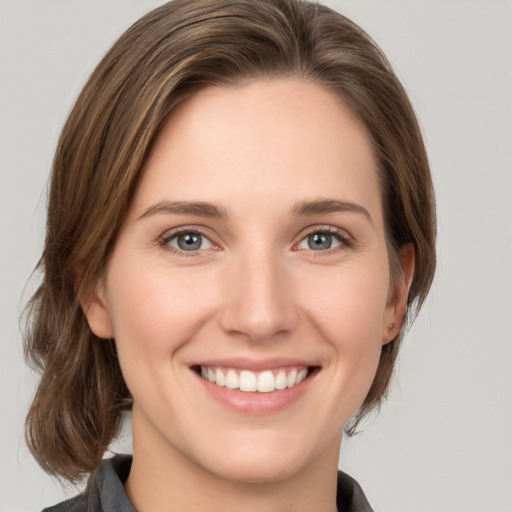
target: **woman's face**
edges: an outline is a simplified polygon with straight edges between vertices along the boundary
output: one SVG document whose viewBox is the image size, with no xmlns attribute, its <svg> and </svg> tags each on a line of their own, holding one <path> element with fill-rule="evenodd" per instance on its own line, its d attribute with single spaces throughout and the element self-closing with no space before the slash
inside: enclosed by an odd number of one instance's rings
<svg viewBox="0 0 512 512">
<path fill-rule="evenodd" d="M 236 481 L 271 481 L 293 475 L 320 460 L 337 461 L 342 428 L 364 399 L 375 376 L 382 344 L 397 335 L 389 326 L 400 321 L 401 307 L 391 294 L 381 198 L 374 159 L 364 127 L 337 96 L 318 85 L 293 79 L 258 81 L 235 88 L 209 87 L 180 105 L 167 122 L 147 160 L 133 204 L 117 240 L 98 290 L 87 310 L 90 325 L 100 337 L 115 337 L 123 374 L 134 399 L 133 417 L 134 449 L 161 460 L 179 460 L 198 470 Z"/>
</svg>

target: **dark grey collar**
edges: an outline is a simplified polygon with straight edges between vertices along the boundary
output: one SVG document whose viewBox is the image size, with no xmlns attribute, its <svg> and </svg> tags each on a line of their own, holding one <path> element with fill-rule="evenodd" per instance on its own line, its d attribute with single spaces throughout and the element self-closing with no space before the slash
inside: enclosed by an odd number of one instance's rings
<svg viewBox="0 0 512 512">
<path fill-rule="evenodd" d="M 137 512 L 127 495 L 123 485 L 129 475 L 132 462 L 132 457 L 128 455 L 117 455 L 112 458 L 103 460 L 94 474 L 86 490 L 80 495 L 57 505 L 43 510 L 43 512 Z M 342 472 L 338 472 L 337 507 L 340 512 L 373 512 L 359 484 L 348 475 Z"/>
</svg>

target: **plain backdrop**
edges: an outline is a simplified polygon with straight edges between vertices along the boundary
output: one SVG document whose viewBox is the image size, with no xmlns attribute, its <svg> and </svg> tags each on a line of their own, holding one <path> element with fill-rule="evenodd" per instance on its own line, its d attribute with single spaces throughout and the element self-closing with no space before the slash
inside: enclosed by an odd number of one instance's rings
<svg viewBox="0 0 512 512">
<path fill-rule="evenodd" d="M 381 512 L 511 512 L 512 508 L 512 15 L 511 0 L 332 0 L 327 3 L 358 22 L 384 49 L 410 94 L 424 130 L 437 192 L 439 223 L 439 266 L 431 296 L 405 341 L 392 394 L 379 415 L 367 422 L 365 432 L 343 443 L 339 465 L 359 480 L 375 510 Z M 26 284 L 42 248 L 45 213 L 45 187 L 58 134 L 71 105 L 90 72 L 111 43 L 139 16 L 164 2 L 153 0 L 5 0 L 0 1 L 0 275 L 0 392 L 0 512 L 35 512 L 77 491 L 63 488 L 44 474 L 30 456 L 23 440 L 23 422 L 36 380 L 23 361 L 18 319 L 23 303 L 35 286 Z M 129 449 L 129 436 L 120 440 L 120 449 Z"/>
</svg>

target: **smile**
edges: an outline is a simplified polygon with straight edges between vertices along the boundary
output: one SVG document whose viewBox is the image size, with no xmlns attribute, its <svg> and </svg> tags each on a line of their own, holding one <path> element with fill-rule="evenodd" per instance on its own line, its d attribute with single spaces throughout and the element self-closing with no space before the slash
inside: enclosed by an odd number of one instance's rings
<svg viewBox="0 0 512 512">
<path fill-rule="evenodd" d="M 190 370 L 209 398 L 213 398 L 215 402 L 239 414 L 248 414 L 252 416 L 257 416 L 277 413 L 291 406 L 311 389 L 323 367 L 308 362 L 286 358 L 277 357 L 259 361 L 243 358 L 230 358 L 221 360 L 199 361 L 190 366 Z"/>
<path fill-rule="evenodd" d="M 197 369 L 202 378 L 220 387 L 247 392 L 269 393 L 282 390 L 296 386 L 306 379 L 311 372 L 312 368 L 306 367 L 292 367 L 280 368 L 255 372 L 248 370 L 241 370 L 232 368 L 214 367 L 207 367 L 202 365 Z"/>
</svg>

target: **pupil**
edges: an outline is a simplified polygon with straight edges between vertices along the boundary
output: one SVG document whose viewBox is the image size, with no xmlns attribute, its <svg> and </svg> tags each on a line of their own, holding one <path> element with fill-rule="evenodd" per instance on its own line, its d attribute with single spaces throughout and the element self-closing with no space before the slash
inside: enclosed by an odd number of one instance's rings
<svg viewBox="0 0 512 512">
<path fill-rule="evenodd" d="M 318 233 L 308 236 L 308 244 L 311 249 L 316 250 L 320 250 L 327 249 L 331 248 L 332 242 L 332 236 L 328 234 L 322 233 Z"/>
<path fill-rule="evenodd" d="M 179 248 L 185 251 L 189 251 L 196 250 L 200 249 L 201 245 L 201 235 L 196 234 L 192 233 L 189 233 L 178 236 L 178 244 Z"/>
</svg>

